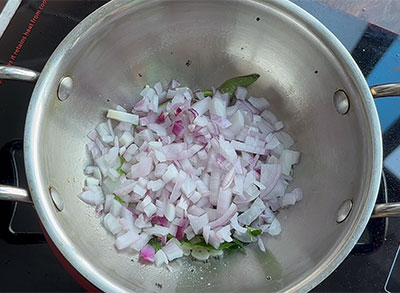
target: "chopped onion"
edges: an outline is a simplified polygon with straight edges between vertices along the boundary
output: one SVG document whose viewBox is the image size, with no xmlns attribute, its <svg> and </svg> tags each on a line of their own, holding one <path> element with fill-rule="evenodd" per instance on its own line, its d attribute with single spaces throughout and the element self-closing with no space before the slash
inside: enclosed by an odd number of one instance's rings
<svg viewBox="0 0 400 293">
<path fill-rule="evenodd" d="M 248 100 L 253 106 L 261 111 L 262 111 L 269 107 L 270 105 L 268 101 L 264 98 L 256 98 L 252 96 L 250 96 Z"/>
<path fill-rule="evenodd" d="M 104 196 L 102 190 L 99 186 L 95 185 L 91 185 L 93 186 L 88 186 L 87 190 L 82 192 L 79 196 L 83 201 L 91 205 L 97 205 L 103 202 L 104 198 Z"/>
<path fill-rule="evenodd" d="M 115 236 L 115 245 L 118 250 L 131 249 L 140 253 L 140 258 L 159 266 L 182 256 L 191 254 L 195 259 L 206 260 L 211 255 L 220 255 L 221 250 L 211 250 L 201 247 L 181 246 L 181 240 L 191 240 L 197 235 L 203 238 L 206 243 L 218 249 L 221 244 L 236 239 L 248 243 L 257 241 L 260 251 L 266 251 L 264 242 L 266 234 L 274 236 L 281 232 L 282 227 L 275 213 L 278 209 L 289 208 L 304 197 L 300 188 L 287 192 L 293 168 L 299 161 L 300 153 L 289 149 L 294 143 L 293 138 L 283 130 L 284 124 L 268 109 L 269 103 L 265 98 L 249 97 L 246 87 L 238 87 L 235 92 L 236 104 L 227 107 L 231 94 L 221 92 L 213 88 L 213 97 L 206 96 L 199 90 L 194 92 L 173 80 L 165 89 L 159 81 L 153 87 L 147 86 L 140 92 L 141 98 L 130 111 L 120 106 L 107 112 L 107 118 L 88 134 L 87 148 L 93 160 L 92 165 L 85 167 L 85 186 L 79 197 L 94 208 L 97 216 L 102 217 L 103 226 Z M 264 234 L 251 238 L 248 227 L 259 228 Z M 158 250 L 149 239 L 160 241 L 162 248 Z M 119 121 L 115 127 L 110 119 Z"/>
<path fill-rule="evenodd" d="M 213 122 L 221 129 L 225 129 L 231 126 L 233 124 L 227 119 L 217 115 L 211 114 L 210 117 L 212 122 Z"/>
<path fill-rule="evenodd" d="M 232 203 L 226 213 L 224 214 L 219 218 L 213 221 L 209 224 L 211 228 L 215 228 L 224 225 L 230 221 L 230 220 L 236 212 L 237 210 L 237 206 L 233 203 Z"/>
<path fill-rule="evenodd" d="M 158 267 L 162 265 L 163 263 L 168 264 L 168 259 L 166 255 L 163 250 L 159 250 L 155 255 L 155 265 Z"/>
<path fill-rule="evenodd" d="M 217 213 L 221 216 L 226 213 L 232 201 L 232 192 L 230 188 L 229 188 L 225 190 L 222 188 L 221 187 L 218 194 L 217 207 Z"/>
<path fill-rule="evenodd" d="M 301 200 L 302 198 L 302 192 L 298 187 L 291 192 L 284 195 L 281 200 L 281 206 L 282 208 L 287 207 L 290 205 L 294 205 L 296 202 Z"/>
<path fill-rule="evenodd" d="M 107 117 L 108 118 L 116 120 L 123 122 L 126 122 L 134 125 L 138 125 L 139 120 L 139 116 L 134 114 L 126 113 L 119 111 L 113 110 L 109 109 L 111 110 L 108 110 Z"/>
<path fill-rule="evenodd" d="M 248 92 L 246 88 L 242 87 L 238 87 L 235 92 L 235 95 L 237 99 L 241 100 L 245 100 L 247 95 L 247 91 Z"/>
<path fill-rule="evenodd" d="M 167 257 L 169 261 L 171 261 L 177 258 L 179 258 L 183 256 L 183 252 L 181 248 L 175 243 L 173 242 L 168 242 L 162 249 Z"/>
<path fill-rule="evenodd" d="M 133 244 L 133 243 L 139 239 L 139 234 L 133 231 L 130 231 L 116 238 L 115 245 L 119 251 L 120 250 L 127 248 Z"/>
<path fill-rule="evenodd" d="M 230 223 L 233 229 L 234 229 L 238 232 L 240 233 L 244 233 L 248 230 L 246 229 L 239 224 L 238 221 L 237 216 L 238 218 L 238 213 L 235 213 L 230 220 Z"/>
<path fill-rule="evenodd" d="M 142 232 L 139 236 L 138 240 L 135 241 L 130 247 L 135 250 L 139 252 L 139 251 L 143 249 L 150 239 L 151 237 L 150 235 L 144 232 Z"/>
<path fill-rule="evenodd" d="M 144 229 L 145 232 L 152 235 L 161 236 L 165 236 L 170 233 L 170 229 L 168 227 L 164 227 L 157 225 L 152 226 L 154 227 Z"/>
<path fill-rule="evenodd" d="M 183 135 L 182 134 L 184 130 L 184 126 L 182 121 L 180 120 L 176 121 L 175 121 L 173 125 L 172 132 L 177 136 Z"/>
<path fill-rule="evenodd" d="M 266 252 L 266 249 L 262 238 L 259 234 L 257 237 L 257 242 L 259 247 L 262 252 Z"/>
<path fill-rule="evenodd" d="M 239 110 L 235 112 L 235 113 L 231 119 L 231 121 L 232 125 L 227 129 L 231 130 L 236 136 L 244 126 L 244 117 L 241 111 Z"/>
<path fill-rule="evenodd" d="M 238 221 L 243 224 L 246 225 L 250 225 L 254 220 L 260 216 L 265 209 L 266 208 L 262 200 L 258 198 L 254 201 L 254 202 L 249 209 L 244 212 L 238 217 Z"/>
<path fill-rule="evenodd" d="M 151 245 L 147 244 L 148 245 L 144 246 L 140 252 L 140 257 L 141 257 L 145 260 L 149 261 L 154 262 L 155 255 L 155 251 L 153 247 Z"/>
<path fill-rule="evenodd" d="M 188 214 L 188 216 L 189 222 L 194 232 L 194 233 L 198 234 L 207 223 L 208 225 L 209 220 L 208 219 L 208 215 L 207 213 L 199 217 Z"/>
<path fill-rule="evenodd" d="M 301 153 L 289 150 L 283 150 L 280 157 L 279 161 L 281 165 L 282 169 L 282 174 L 286 175 L 290 175 L 290 171 L 292 167 L 292 165 L 296 164 L 299 162 L 300 154 Z"/>
<path fill-rule="evenodd" d="M 103 221 L 105 228 L 113 234 L 116 234 L 121 231 L 121 227 L 117 218 L 116 218 L 110 213 L 109 213 L 104 217 Z"/>
<path fill-rule="evenodd" d="M 231 229 L 230 225 L 228 225 L 221 228 L 216 232 L 216 236 L 221 239 L 227 242 L 231 242 L 234 240 L 231 237 Z"/>
<path fill-rule="evenodd" d="M 210 114 L 213 114 L 224 118 L 225 116 L 226 118 L 226 105 L 221 99 L 217 98 L 214 98 L 210 101 L 209 106 L 209 110 Z"/>
</svg>

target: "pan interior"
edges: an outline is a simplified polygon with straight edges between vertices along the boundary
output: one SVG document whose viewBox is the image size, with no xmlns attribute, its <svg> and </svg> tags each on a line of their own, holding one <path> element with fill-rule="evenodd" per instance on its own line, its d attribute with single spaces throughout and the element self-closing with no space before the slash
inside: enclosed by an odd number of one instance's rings
<svg viewBox="0 0 400 293">
<path fill-rule="evenodd" d="M 56 244 L 68 259 L 81 273 L 102 290 L 157 291 L 157 282 L 167 291 L 267 291 L 308 289 L 335 267 L 342 250 L 348 251 L 366 220 L 362 215 L 374 201 L 373 186 L 375 176 L 371 169 L 378 164 L 373 154 L 376 143 L 371 127 L 371 115 L 364 87 L 353 64 L 343 60 L 350 57 L 342 54 L 342 48 L 331 46 L 330 36 L 312 26 L 310 19 L 304 20 L 292 11 L 293 6 L 280 1 L 136 1 L 121 5 L 111 4 L 96 14 L 101 20 L 89 19 L 75 29 L 55 52 L 43 72 L 32 99 L 29 130 L 26 151 L 32 153 L 34 168 L 27 167 L 36 206 L 43 222 Z M 118 253 L 113 245 L 114 237 L 107 233 L 93 209 L 77 199 L 85 180 L 83 170 L 90 162 L 86 147 L 87 133 L 104 120 L 107 109 L 120 105 L 129 107 L 139 99 L 138 93 L 145 85 L 177 79 L 185 86 L 206 89 L 231 77 L 250 73 L 258 73 L 262 76 L 250 89 L 250 94 L 266 97 L 271 104 L 271 109 L 287 125 L 286 129 L 296 140 L 294 149 L 302 152 L 301 163 L 297 166 L 291 187 L 302 187 L 305 198 L 295 206 L 281 211 L 278 216 L 283 228 L 280 236 L 266 238 L 267 253 L 261 253 L 256 246 L 247 248 L 247 255 L 236 254 L 206 263 L 181 260 L 171 263 L 173 271 L 139 264 L 136 255 L 126 252 Z M 350 111 L 344 115 L 338 114 L 333 104 L 333 93 L 342 88 L 350 97 Z M 71 76 L 74 84 L 70 97 L 62 102 L 57 99 L 57 85 L 62 76 Z M 336 221 L 337 210 L 345 199 L 351 199 L 354 203 L 352 212 L 347 220 L 339 225 Z M 59 213 L 51 202 L 48 190 L 51 186 L 57 189 L 64 201 L 64 210 Z"/>
</svg>

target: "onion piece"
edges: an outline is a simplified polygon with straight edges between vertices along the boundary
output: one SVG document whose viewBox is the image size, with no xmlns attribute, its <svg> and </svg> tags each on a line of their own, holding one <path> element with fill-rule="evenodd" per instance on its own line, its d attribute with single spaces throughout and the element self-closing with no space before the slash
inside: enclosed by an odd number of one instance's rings
<svg viewBox="0 0 400 293">
<path fill-rule="evenodd" d="M 192 193 L 189 198 L 192 203 L 196 204 L 200 200 L 202 196 L 199 192 L 196 191 Z M 208 201 L 207 198 L 206 200 Z"/>
<path fill-rule="evenodd" d="M 165 236 L 169 234 L 170 233 L 170 229 L 167 227 L 160 226 L 158 225 L 154 225 L 153 227 L 149 228 L 145 228 L 144 231 L 148 234 L 158 236 Z"/>
<path fill-rule="evenodd" d="M 139 121 L 139 116 L 134 114 L 126 113 L 119 111 L 109 109 L 107 113 L 107 118 L 113 119 L 119 121 L 129 123 L 134 125 L 138 125 Z"/>
<path fill-rule="evenodd" d="M 232 201 L 232 192 L 230 188 L 223 190 L 225 189 L 221 188 L 220 187 L 218 195 L 217 208 L 217 213 L 221 216 L 226 213 Z"/>
<path fill-rule="evenodd" d="M 248 210 L 247 210 L 240 215 L 238 217 L 238 222 L 239 222 L 245 225 L 250 225 L 256 218 L 262 214 L 262 213 L 266 208 L 266 207 L 261 199 L 257 198 Z"/>
<path fill-rule="evenodd" d="M 294 143 L 294 141 L 292 137 L 286 132 L 282 131 L 280 131 L 275 133 L 276 136 L 283 145 L 285 149 L 287 149 L 291 147 Z"/>
<path fill-rule="evenodd" d="M 252 96 L 250 96 L 248 100 L 253 106 L 261 111 L 265 110 L 267 108 L 271 105 L 270 104 L 267 100 L 267 99 L 260 97 L 256 98 Z"/>
<path fill-rule="evenodd" d="M 168 221 L 172 222 L 172 221 L 175 217 L 175 211 L 176 213 L 175 205 L 172 203 L 167 203 L 165 210 L 165 216 L 168 220 Z"/>
<path fill-rule="evenodd" d="M 210 117 L 212 122 L 213 122 L 221 129 L 225 129 L 231 126 L 233 124 L 227 119 L 217 115 L 211 114 Z"/>
<path fill-rule="evenodd" d="M 301 200 L 303 195 L 302 196 L 302 192 L 298 187 L 291 192 L 284 195 L 281 200 L 281 207 L 284 208 L 289 206 L 290 205 L 294 205 L 296 202 Z"/>
<path fill-rule="evenodd" d="M 225 241 L 226 242 L 231 242 L 234 240 L 231 237 L 231 227 L 232 226 L 228 225 L 221 228 L 216 232 L 216 236 L 221 239 Z"/>
<path fill-rule="evenodd" d="M 262 252 L 266 252 L 266 249 L 262 238 L 259 234 L 257 237 L 257 243 L 259 247 Z"/>
<path fill-rule="evenodd" d="M 184 128 L 184 126 L 182 121 L 180 120 L 176 121 L 175 121 L 173 125 L 172 132 L 177 136 L 179 136 L 183 134 L 185 126 Z"/>
<path fill-rule="evenodd" d="M 112 204 L 111 205 L 110 212 L 114 217 L 118 218 L 120 215 L 122 208 L 122 207 L 121 203 L 116 200 L 113 200 Z"/>
<path fill-rule="evenodd" d="M 167 133 L 165 129 L 165 128 L 158 124 L 154 123 L 149 123 L 151 124 L 147 125 L 148 128 L 156 133 L 158 136 L 162 136 L 162 137 L 167 135 Z"/>
<path fill-rule="evenodd" d="M 184 181 L 181 187 L 182 191 L 186 196 L 190 196 L 195 190 L 197 185 L 196 186 L 196 182 L 189 177 L 185 177 Z"/>
<path fill-rule="evenodd" d="M 128 231 L 128 232 L 116 238 L 115 245 L 118 250 L 122 250 L 127 248 L 133 244 L 133 243 L 139 239 L 139 234 L 133 231 Z"/>
<path fill-rule="evenodd" d="M 222 189 L 225 190 L 230 186 L 234 179 L 235 171 L 234 169 L 230 169 L 232 170 L 228 171 L 223 178 L 221 185 Z"/>
<path fill-rule="evenodd" d="M 219 169 L 215 168 L 214 168 L 211 173 L 210 182 L 210 198 L 209 200 L 211 204 L 216 205 L 217 203 L 219 189 L 220 185 L 221 177 L 221 172 Z"/>
<path fill-rule="evenodd" d="M 150 239 L 151 237 L 150 235 L 144 232 L 142 232 L 139 236 L 138 240 L 135 241 L 130 247 L 135 250 L 139 252 L 139 251 L 143 249 Z"/>
<path fill-rule="evenodd" d="M 185 181 L 186 177 L 187 176 L 185 172 L 181 170 L 182 171 L 179 171 L 175 184 L 171 193 L 169 201 L 173 203 L 174 202 L 179 198 L 180 194 L 180 190 L 182 186 Z"/>
<path fill-rule="evenodd" d="M 207 213 L 199 217 L 188 214 L 188 217 L 190 225 L 195 233 L 198 234 L 207 223 L 208 225 L 209 219 L 208 220 L 208 215 Z"/>
<path fill-rule="evenodd" d="M 177 258 L 179 258 L 183 256 L 183 252 L 181 248 L 175 243 L 173 242 L 168 242 L 167 245 L 162 248 L 162 250 L 165 254 L 167 257 L 169 261 L 171 261 Z"/>
<path fill-rule="evenodd" d="M 245 100 L 248 92 L 246 88 L 244 87 L 237 87 L 236 92 L 235 90 L 235 95 L 237 99 L 241 100 Z"/>
<path fill-rule="evenodd" d="M 203 99 L 193 104 L 193 105 L 190 107 L 196 111 L 198 116 L 200 116 L 207 112 L 209 109 L 209 105 L 212 99 L 209 97 L 207 97 Z"/>
<path fill-rule="evenodd" d="M 91 185 L 93 186 L 88 186 L 87 190 L 81 193 L 79 196 L 83 201 L 91 205 L 95 206 L 103 202 L 104 200 L 104 196 L 102 190 L 99 186 L 95 185 Z"/>
<path fill-rule="evenodd" d="M 137 178 L 141 177 L 146 176 L 152 171 L 153 167 L 153 165 L 152 158 L 148 157 L 142 157 L 138 163 L 131 166 L 130 178 Z"/>
<path fill-rule="evenodd" d="M 241 111 L 239 110 L 235 112 L 235 113 L 230 120 L 232 124 L 228 129 L 232 131 L 236 136 L 244 126 L 244 117 Z"/>
<path fill-rule="evenodd" d="M 147 244 L 148 245 L 144 246 L 140 252 L 140 257 L 141 257 L 145 260 L 149 261 L 154 262 L 155 256 L 155 250 L 151 245 Z"/>
<path fill-rule="evenodd" d="M 203 215 L 206 211 L 205 210 L 201 208 L 196 206 L 197 205 L 191 205 L 193 206 L 189 206 L 191 207 L 187 209 L 188 213 L 194 216 L 199 216 Z"/>
<path fill-rule="evenodd" d="M 208 126 L 206 125 L 210 122 L 209 121 L 206 117 L 203 116 L 199 116 L 195 118 L 193 122 L 196 125 L 201 127 Z"/>
<path fill-rule="evenodd" d="M 103 223 L 106 229 L 109 231 L 114 235 L 121 231 L 121 227 L 117 218 L 116 218 L 110 213 L 109 213 L 104 217 L 103 222 Z"/>
<path fill-rule="evenodd" d="M 233 203 L 232 203 L 226 213 L 217 219 L 209 223 L 211 229 L 221 226 L 222 226 L 229 222 L 230 220 L 236 212 L 237 210 L 237 206 Z"/>
<path fill-rule="evenodd" d="M 162 265 L 163 263 L 168 264 L 168 259 L 166 255 L 163 250 L 159 249 L 155 255 L 154 260 L 155 258 L 155 265 L 158 267 Z"/>
<path fill-rule="evenodd" d="M 290 175 L 290 171 L 292 167 L 292 165 L 296 164 L 299 162 L 300 154 L 301 153 L 289 150 L 283 150 L 280 157 L 279 162 L 282 168 L 282 174 L 286 175 Z"/>
<path fill-rule="evenodd" d="M 267 189 L 263 190 L 263 194 L 267 194 L 274 188 L 278 181 L 281 175 L 281 165 L 279 164 L 262 164 L 261 169 L 261 176 L 260 181 L 266 188 Z"/>
<path fill-rule="evenodd" d="M 274 236 L 279 235 L 281 231 L 281 225 L 279 221 L 275 218 L 271 224 L 267 232 L 271 235 Z"/>
<path fill-rule="evenodd" d="M 235 229 L 237 232 L 242 233 L 246 233 L 247 231 L 247 229 L 241 226 L 240 225 L 238 222 L 237 216 L 238 218 L 238 213 L 235 213 L 230 220 L 230 223 L 233 229 Z"/>
<path fill-rule="evenodd" d="M 210 101 L 209 106 L 209 110 L 210 114 L 212 114 L 220 116 L 224 118 L 226 117 L 226 105 L 221 99 L 217 98 L 214 98 Z M 205 100 L 200 101 L 201 102 Z"/>
<path fill-rule="evenodd" d="M 149 181 L 147 184 L 147 189 L 149 189 L 153 191 L 157 191 L 164 187 L 165 185 L 164 181 L 159 179 L 154 181 Z"/>
<path fill-rule="evenodd" d="M 279 121 L 275 123 L 274 122 L 273 126 L 276 132 L 277 131 L 283 129 L 285 125 L 284 124 L 282 121 Z"/>
<path fill-rule="evenodd" d="M 223 241 L 223 239 L 221 239 L 221 238 L 217 236 L 215 231 L 211 230 L 210 232 L 209 239 L 209 244 L 211 244 L 214 248 L 218 249 L 220 245 Z"/>
</svg>

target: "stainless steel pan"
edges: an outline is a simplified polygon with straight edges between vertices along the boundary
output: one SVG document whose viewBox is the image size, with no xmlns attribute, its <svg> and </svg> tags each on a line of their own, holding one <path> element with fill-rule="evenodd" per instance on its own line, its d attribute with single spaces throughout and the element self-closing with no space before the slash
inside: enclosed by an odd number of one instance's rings
<svg viewBox="0 0 400 293">
<path fill-rule="evenodd" d="M 114 0 L 97 10 L 77 26 L 58 46 L 41 73 L 32 96 L 26 120 L 24 143 L 25 165 L 30 191 L 0 186 L 0 198 L 13 200 L 32 201 L 48 234 L 66 259 L 86 278 L 101 290 L 112 292 L 132 291 L 159 291 L 158 282 L 164 291 L 306 291 L 316 286 L 338 266 L 356 243 L 373 212 L 381 175 L 382 147 L 380 127 L 372 95 L 362 74 L 346 49 L 322 24 L 298 7 L 287 1 L 224 1 Z M 102 120 L 107 109 L 118 104 L 132 105 L 138 98 L 137 94 L 144 85 L 176 78 L 189 87 L 207 88 L 231 77 L 257 71 L 262 77 L 250 90 L 256 95 L 267 96 L 272 108 L 287 125 L 287 129 L 296 139 L 295 149 L 302 151 L 302 162 L 296 167 L 293 185 L 303 188 L 304 200 L 294 207 L 281 212 L 278 217 L 283 226 L 283 234 L 266 240 L 268 253 L 264 254 L 254 247 L 248 249 L 247 255 L 235 254 L 205 264 L 186 260 L 173 262 L 173 272 L 136 263 L 137 256 L 126 253 L 117 253 L 113 245 L 113 237 L 105 231 L 91 209 L 77 198 L 84 181 L 83 169 L 88 162 L 86 134 Z M 38 74 L 20 69 L 0 67 L 0 77 L 34 80 Z M 375 216 L 399 215 L 399 204 L 376 206 Z M 375 95 L 399 94 L 399 88 L 394 85 L 373 88 Z"/>
</svg>

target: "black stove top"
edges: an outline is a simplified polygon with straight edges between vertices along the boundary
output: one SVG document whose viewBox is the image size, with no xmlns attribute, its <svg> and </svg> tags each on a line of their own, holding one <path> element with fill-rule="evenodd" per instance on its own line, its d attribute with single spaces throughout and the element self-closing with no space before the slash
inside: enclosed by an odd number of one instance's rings
<svg viewBox="0 0 400 293">
<path fill-rule="evenodd" d="M 32 206 L 24 204 L 16 204 L 0 201 L 0 291 L 85 291 L 82 287 L 71 277 L 54 256 L 40 231 L 38 219 Z M 91 12 L 106 2 L 102 0 L 49 1 L 45 0 L 23 0 L 0 40 L 0 64 L 10 63 L 40 71 L 55 48 L 70 30 Z M 400 219 L 393 218 L 387 221 L 380 219 L 371 220 L 359 244 L 333 274 L 316 288 L 315 292 L 377 291 L 400 292 Z M 369 84 L 400 81 L 400 38 L 395 34 L 348 15 L 339 12 L 310 0 L 291 0 L 312 14 L 328 27 L 344 44 L 359 65 Z M 0 183 L 26 186 L 22 163 L 21 142 L 23 135 L 25 115 L 34 84 L 15 81 L 3 81 L 0 85 L 0 177 Z M 385 177 L 381 186 L 379 201 L 400 201 L 400 97 L 376 100 L 383 132 Z M 21 172 L 18 177 L 20 181 L 14 179 L 16 170 Z M 9 160 L 10 153 L 15 156 L 15 162 Z M 0 9 L 4 6 L 0 1 Z"/>
</svg>

